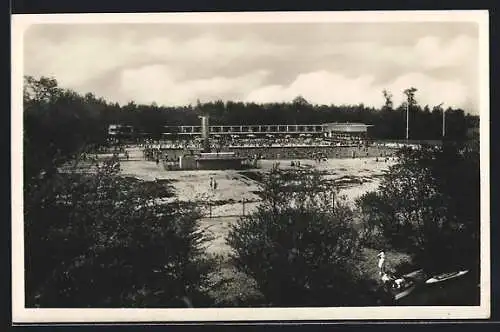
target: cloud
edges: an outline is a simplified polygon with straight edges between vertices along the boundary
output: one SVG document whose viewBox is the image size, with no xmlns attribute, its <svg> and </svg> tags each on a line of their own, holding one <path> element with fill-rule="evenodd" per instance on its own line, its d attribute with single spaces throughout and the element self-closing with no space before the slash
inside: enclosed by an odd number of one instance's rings
<svg viewBox="0 0 500 332">
<path fill-rule="evenodd" d="M 436 36 L 427 36 L 420 39 L 418 41 L 414 47 L 414 52 L 410 53 L 414 55 L 413 62 L 414 66 L 419 63 L 425 68 L 456 67 L 464 67 L 472 65 L 477 62 L 477 42 L 472 38 L 465 35 L 460 35 L 451 40 L 446 43 L 441 42 Z"/>
<path fill-rule="evenodd" d="M 197 102 L 195 100 L 205 101 L 223 99 L 228 95 L 241 94 L 256 88 L 262 84 L 269 72 L 262 70 L 257 70 L 241 76 L 233 77 L 226 77 L 218 76 L 206 79 L 192 79 L 182 80 L 175 70 L 165 65 L 156 65 L 124 70 L 121 75 L 120 95 L 125 96 L 133 96 L 134 101 L 141 103 L 150 103 L 154 101 L 159 104 L 172 105 L 184 105 Z M 127 102 L 123 98 L 120 102 Z"/>
<path fill-rule="evenodd" d="M 361 42 L 353 41 L 337 44 L 322 44 L 317 46 L 316 52 L 326 56 L 337 55 L 342 55 L 358 61 L 378 63 L 389 63 L 413 70 L 418 69 L 429 69 L 442 68 L 463 67 L 470 66 L 477 62 L 477 40 L 466 35 L 458 35 L 446 42 L 435 36 L 425 36 L 418 39 L 413 44 L 403 45 L 396 45 L 386 44 L 375 41 L 363 41 Z"/>
<path fill-rule="evenodd" d="M 182 51 L 177 55 L 181 58 L 196 61 L 223 61 L 223 62 L 236 60 L 244 58 L 252 58 L 267 56 L 271 56 L 275 57 L 287 52 L 292 48 L 285 45 L 277 45 L 269 43 L 264 40 L 253 37 L 247 37 L 243 39 L 231 40 L 223 40 L 211 35 L 207 34 L 189 41 L 182 45 Z"/>
<path fill-rule="evenodd" d="M 367 99 L 367 93 L 372 85 L 374 78 L 370 76 L 363 76 L 351 79 L 344 76 L 326 71 L 317 71 L 298 75 L 296 79 L 290 84 L 286 86 L 280 85 L 276 85 L 266 86 L 253 91 L 248 94 L 245 99 L 248 101 L 267 102 L 278 101 L 290 101 L 300 94 L 310 102 L 321 104 L 329 104 L 333 103 L 340 104 L 357 104 Z"/>
<path fill-rule="evenodd" d="M 238 100 L 262 102 L 289 101 L 301 94 L 312 103 L 325 104 L 365 104 L 377 107 L 383 104 L 382 89 L 388 89 L 393 93 L 396 105 L 403 100 L 402 91 L 410 86 L 418 87 L 417 98 L 421 104 L 435 105 L 443 102 L 447 105 L 465 107 L 474 112 L 478 104 L 478 40 L 464 33 L 445 33 L 446 28 L 425 30 L 397 31 L 397 26 L 378 34 L 359 26 L 355 34 L 349 29 L 340 30 L 325 24 L 320 30 L 297 26 L 292 29 L 261 26 L 258 34 L 255 26 L 249 26 L 245 33 L 225 32 L 237 28 L 230 25 L 213 30 L 200 26 L 198 33 L 183 35 L 190 28 L 178 26 L 164 26 L 162 31 L 145 32 L 133 26 L 114 30 L 108 26 L 72 28 L 70 24 L 63 29 L 57 27 L 26 36 L 25 46 L 25 73 L 36 76 L 45 75 L 55 76 L 61 86 L 74 89 L 82 93 L 91 92 L 112 101 L 165 104 L 172 105 L 192 103 L 198 100 Z M 301 30 L 309 30 L 308 34 L 301 34 Z"/>
<path fill-rule="evenodd" d="M 245 100 L 261 102 L 290 101 L 296 96 L 301 95 L 311 103 L 320 104 L 356 104 L 363 103 L 368 106 L 381 107 L 384 102 L 382 90 L 387 89 L 394 95 L 393 99 L 396 105 L 401 104 L 404 100 L 403 90 L 412 86 L 417 87 L 416 99 L 422 105 L 437 105 L 445 101 L 445 106 L 462 107 L 467 104 L 467 88 L 457 80 L 439 80 L 421 73 L 410 73 L 402 75 L 387 84 L 376 84 L 374 76 L 347 77 L 339 74 L 326 71 L 318 71 L 300 75 L 288 85 L 270 85 L 262 87 L 248 93 Z"/>
<path fill-rule="evenodd" d="M 437 105 L 443 102 L 445 106 L 468 108 L 477 107 L 476 87 L 477 83 L 477 41 L 467 35 L 460 35 L 445 42 L 436 36 L 425 36 L 408 45 L 385 45 L 375 42 L 347 42 L 334 45 L 319 45 L 310 52 L 326 56 L 341 55 L 355 68 L 356 63 L 363 74 L 352 75 L 353 69 L 323 70 L 299 74 L 288 84 L 274 84 L 262 87 L 248 93 L 244 100 L 261 102 L 288 101 L 301 94 L 312 103 L 325 104 L 363 104 L 378 107 L 383 106 L 382 90 L 387 89 L 393 93 L 395 105 L 400 105 L 404 100 L 403 90 L 411 86 L 419 88 L 416 97 L 421 105 Z M 386 74 L 379 72 L 387 68 L 392 69 L 391 78 L 383 80 L 377 79 Z M 442 75 L 433 75 L 435 70 L 441 70 Z M 336 61 L 338 56 L 331 60 Z"/>
<path fill-rule="evenodd" d="M 25 72 L 34 75 L 43 75 L 54 76 L 64 86 L 72 88 L 77 86 L 92 78 L 98 76 L 107 71 L 115 69 L 121 66 L 129 65 L 138 59 L 137 52 L 134 52 L 134 46 L 119 40 L 111 46 L 110 41 L 103 37 L 80 37 L 78 38 L 67 39 L 60 43 L 53 43 L 44 39 L 35 40 L 29 43 L 25 43 Z"/>
<path fill-rule="evenodd" d="M 182 41 L 175 41 L 166 37 L 146 38 L 133 42 L 126 37 L 118 37 L 112 41 L 107 35 L 99 36 L 95 35 L 64 39 L 61 43 L 54 43 L 43 38 L 33 40 L 26 44 L 25 54 L 27 58 L 25 62 L 25 71 L 32 75 L 47 75 L 54 76 L 64 85 L 68 87 L 77 87 L 101 74 L 124 67 L 132 68 L 143 63 L 175 63 L 184 68 L 200 63 L 210 67 L 230 66 L 232 61 L 239 61 L 243 59 L 255 59 L 265 56 L 278 56 L 287 50 L 287 46 L 274 45 L 255 38 L 251 38 L 236 40 L 225 40 L 209 34 L 204 34 L 199 37 Z"/>
<path fill-rule="evenodd" d="M 416 72 L 406 74 L 399 77 L 389 84 L 387 88 L 394 93 L 394 101 L 398 103 L 403 102 L 404 98 L 402 91 L 411 86 L 416 87 L 418 90 L 416 94 L 416 99 L 419 104 L 424 105 L 437 105 L 443 102 L 445 107 L 465 107 L 468 102 L 468 90 L 466 85 L 455 79 L 445 80 L 436 79 L 421 73 Z"/>
</svg>

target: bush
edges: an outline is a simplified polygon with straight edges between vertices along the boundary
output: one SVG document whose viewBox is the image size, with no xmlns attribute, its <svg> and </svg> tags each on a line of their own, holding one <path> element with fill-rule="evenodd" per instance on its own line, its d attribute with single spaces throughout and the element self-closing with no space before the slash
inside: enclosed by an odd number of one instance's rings
<svg viewBox="0 0 500 332">
<path fill-rule="evenodd" d="M 227 241 L 234 251 L 233 258 L 238 269 L 253 277 L 269 306 L 332 306 L 367 305 L 374 301 L 357 266 L 361 251 L 359 235 L 353 226 L 353 213 L 344 202 L 338 201 L 333 206 L 332 199 L 334 193 L 318 173 L 274 170 L 264 182 L 264 200 L 255 213 L 242 219 L 230 229 Z"/>
<path fill-rule="evenodd" d="M 385 213 L 380 213 L 385 209 L 386 205 L 375 192 L 369 192 L 360 197 L 356 202 L 361 211 L 360 216 L 360 232 L 363 245 L 369 248 L 380 250 L 383 249 L 388 250 L 391 246 L 390 242 L 387 237 L 382 226 L 384 221 L 380 219 Z"/>
<path fill-rule="evenodd" d="M 189 298 L 195 306 L 207 305 L 209 300 L 201 290 L 206 287 L 208 274 L 212 266 L 210 260 L 204 257 L 203 244 L 205 240 L 198 230 L 199 211 L 194 206 L 179 203 L 163 204 L 157 201 L 158 185 L 116 176 L 110 162 L 94 174 L 57 174 L 35 191 L 25 193 L 26 299 L 27 307 L 171 307 L 186 306 L 183 298 Z"/>
<path fill-rule="evenodd" d="M 441 147 L 424 146 L 419 149 L 404 149 L 399 152 L 399 163 L 391 167 L 385 175 L 376 193 L 367 193 L 357 201 L 364 217 L 365 231 L 369 240 L 372 235 L 383 234 L 389 245 L 396 249 L 412 254 L 414 262 L 431 272 L 465 267 L 475 269 L 479 265 L 479 155 L 474 152 L 469 152 L 454 144 L 446 143 Z"/>
</svg>

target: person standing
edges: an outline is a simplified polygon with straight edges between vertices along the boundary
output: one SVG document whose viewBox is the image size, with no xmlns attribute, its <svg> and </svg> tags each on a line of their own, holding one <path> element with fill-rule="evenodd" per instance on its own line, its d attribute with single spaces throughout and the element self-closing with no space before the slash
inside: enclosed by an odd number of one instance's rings
<svg viewBox="0 0 500 332">
<path fill-rule="evenodd" d="M 378 265 L 380 276 L 384 276 L 386 273 L 386 264 L 385 255 L 384 251 L 382 251 L 376 256 L 379 258 L 378 263 Z"/>
</svg>

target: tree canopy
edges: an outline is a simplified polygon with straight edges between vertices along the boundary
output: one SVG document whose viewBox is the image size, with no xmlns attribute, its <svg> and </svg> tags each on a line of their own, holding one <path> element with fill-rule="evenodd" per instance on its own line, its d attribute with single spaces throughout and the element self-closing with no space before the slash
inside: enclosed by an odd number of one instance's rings
<svg viewBox="0 0 500 332">
<path fill-rule="evenodd" d="M 417 262 L 431 271 L 449 268 L 466 268 L 476 269 L 479 255 L 480 195 L 480 181 L 479 152 L 469 151 L 456 144 L 448 142 L 440 147 L 424 146 L 418 149 L 402 149 L 399 153 L 399 162 L 390 168 L 383 178 L 377 192 L 368 193 L 361 197 L 358 202 L 363 212 L 365 226 L 373 234 L 382 234 L 386 244 L 398 250 L 402 250 L 412 254 Z M 384 241 L 378 241 L 379 245 L 383 245 Z"/>
<path fill-rule="evenodd" d="M 77 168 L 69 166 L 69 161 L 79 163 L 82 152 L 104 143 L 106 130 L 105 113 L 118 107 L 90 94 L 82 96 L 71 90 L 58 88 L 56 80 L 44 78 L 36 80 L 27 76 L 24 94 L 24 232 L 26 284 L 25 301 L 28 307 L 185 307 L 184 297 L 198 305 L 207 306 L 205 292 L 208 273 L 213 265 L 204 253 L 203 243 L 207 240 L 198 230 L 199 210 L 192 204 L 158 202 L 158 199 L 173 196 L 171 188 L 160 183 L 148 183 L 134 179 L 120 177 L 116 172 L 120 162 L 115 158 L 102 160 L 97 167 L 86 165 L 87 173 L 80 173 Z"/>
<path fill-rule="evenodd" d="M 331 122 L 360 122 L 373 125 L 369 132 L 376 139 L 400 139 L 405 137 L 406 117 L 405 105 L 394 105 L 392 98 L 394 92 L 381 91 L 380 99 L 385 101 L 385 105 L 379 109 L 360 104 L 354 105 L 319 105 L 308 102 L 304 97 L 300 96 L 289 102 L 257 104 L 253 102 L 221 101 L 221 100 L 175 107 L 160 106 L 153 103 L 149 105 L 137 104 L 132 101 L 122 105 L 104 100 L 89 93 L 84 96 L 78 95 L 73 91 L 59 87 L 55 79 L 43 77 L 36 79 L 28 75 L 25 79 L 25 112 L 33 116 L 31 109 L 48 109 L 49 104 L 60 111 L 51 111 L 46 117 L 55 112 L 60 119 L 58 123 L 44 125 L 59 128 L 63 126 L 75 133 L 70 120 L 76 118 L 88 122 L 79 121 L 79 132 L 87 139 L 99 137 L 95 131 L 105 134 L 105 128 L 110 124 L 132 125 L 140 131 L 152 134 L 160 134 L 164 125 L 199 125 L 199 114 L 209 114 L 211 123 L 215 125 L 287 124 L 317 124 Z M 441 139 L 442 111 L 434 105 L 417 105 L 415 98 L 416 88 L 412 87 L 404 91 L 412 103 L 412 111 L 410 121 L 410 139 Z M 451 139 L 464 139 L 468 128 L 477 124 L 477 117 L 466 114 L 464 110 L 447 108 L 446 112 L 447 120 L 447 136 Z M 60 118 L 64 114 L 67 118 Z"/>
<path fill-rule="evenodd" d="M 263 185 L 263 200 L 256 212 L 243 218 L 231 228 L 226 242 L 234 249 L 234 258 L 237 268 L 253 277 L 269 306 L 337 306 L 374 304 L 378 298 L 372 290 L 357 266 L 361 253 L 361 243 L 355 224 L 352 210 L 341 200 L 332 201 L 335 191 L 318 172 L 308 172 L 286 171 L 275 168 L 266 178 Z"/>
</svg>

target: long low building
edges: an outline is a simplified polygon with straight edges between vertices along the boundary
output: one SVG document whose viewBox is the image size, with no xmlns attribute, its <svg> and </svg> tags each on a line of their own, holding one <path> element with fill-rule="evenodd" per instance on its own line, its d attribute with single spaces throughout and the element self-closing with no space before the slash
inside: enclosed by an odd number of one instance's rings
<svg viewBox="0 0 500 332">
<path fill-rule="evenodd" d="M 359 123 L 326 123 L 324 124 L 298 124 L 268 125 L 213 125 L 209 126 L 209 134 L 215 136 L 244 136 L 248 137 L 257 136 L 299 136 L 304 135 L 330 137 L 341 137 L 338 135 L 351 136 L 363 136 L 367 135 L 368 129 L 371 125 Z M 175 136 L 196 137 L 202 135 L 202 126 L 165 126 L 164 136 L 170 137 Z"/>
<path fill-rule="evenodd" d="M 329 139 L 333 141 L 341 141 L 353 139 L 365 139 L 369 137 L 368 130 L 372 125 L 360 123 L 326 123 L 322 124 L 293 124 L 271 125 L 206 125 L 206 135 L 215 138 L 252 138 L 273 137 L 277 138 L 298 137 L 321 137 Z M 170 140 L 189 140 L 203 137 L 203 126 L 184 125 L 182 126 L 163 126 L 162 138 Z M 113 124 L 108 127 L 108 137 L 116 139 L 137 139 L 146 138 L 150 136 L 146 133 L 141 132 L 128 125 L 123 125 Z"/>
</svg>

